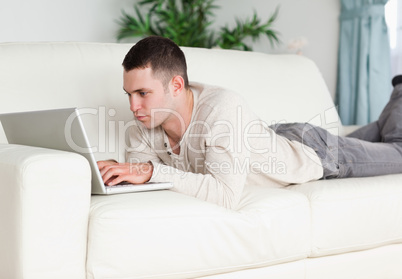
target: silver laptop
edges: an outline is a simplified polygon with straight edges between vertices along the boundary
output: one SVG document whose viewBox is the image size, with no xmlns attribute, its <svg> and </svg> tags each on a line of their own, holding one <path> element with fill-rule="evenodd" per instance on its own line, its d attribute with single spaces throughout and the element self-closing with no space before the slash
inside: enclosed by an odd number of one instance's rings
<svg viewBox="0 0 402 279">
<path fill-rule="evenodd" d="M 84 156 L 89 162 L 92 173 L 92 194 L 111 194 L 135 192 L 170 189 L 174 185 L 170 182 L 165 182 L 138 184 L 130 184 L 124 183 L 120 185 L 112 186 L 106 186 L 103 181 L 85 131 L 78 109 L 74 108 L 67 108 L 65 109 L 59 109 L 39 111 L 23 112 L 0 114 L 0 120 L 9 144 L 18 144 L 39 147 L 54 149 L 78 153 Z"/>
</svg>

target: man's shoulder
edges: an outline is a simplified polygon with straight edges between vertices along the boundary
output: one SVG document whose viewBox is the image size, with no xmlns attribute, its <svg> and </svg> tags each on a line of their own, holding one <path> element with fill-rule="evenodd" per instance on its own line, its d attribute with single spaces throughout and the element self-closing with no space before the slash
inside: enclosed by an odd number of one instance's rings
<svg viewBox="0 0 402 279">
<path fill-rule="evenodd" d="M 195 109 L 195 121 L 205 121 L 214 122 L 220 120 L 225 120 L 234 121 L 240 116 L 244 119 L 250 120 L 258 118 L 250 108 L 245 100 L 238 94 L 232 90 L 217 86 L 197 83 L 192 85 L 195 91 L 194 94 L 197 95 Z"/>
<path fill-rule="evenodd" d="M 228 106 L 228 105 L 242 103 L 242 99 L 241 96 L 232 90 L 220 86 L 201 83 L 195 82 L 190 83 L 190 87 L 197 92 L 198 96 L 198 102 L 201 104 L 207 104 L 211 106 L 220 105 L 220 104 Z"/>
</svg>

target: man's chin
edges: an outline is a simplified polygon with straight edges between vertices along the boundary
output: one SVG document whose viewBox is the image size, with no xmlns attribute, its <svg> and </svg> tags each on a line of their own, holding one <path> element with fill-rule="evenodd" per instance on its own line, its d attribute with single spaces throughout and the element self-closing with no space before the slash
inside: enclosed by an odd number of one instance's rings
<svg viewBox="0 0 402 279">
<path fill-rule="evenodd" d="M 159 125 L 155 125 L 155 123 L 153 123 L 150 121 L 137 121 L 139 122 L 147 129 L 153 129 Z"/>
</svg>

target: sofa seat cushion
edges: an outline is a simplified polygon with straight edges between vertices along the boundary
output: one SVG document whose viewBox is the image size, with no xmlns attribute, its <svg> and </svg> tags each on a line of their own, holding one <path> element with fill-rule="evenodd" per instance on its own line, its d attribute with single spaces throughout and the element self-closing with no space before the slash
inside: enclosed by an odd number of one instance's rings
<svg viewBox="0 0 402 279">
<path fill-rule="evenodd" d="M 87 278 L 186 278 L 226 272 L 296 260 L 306 258 L 309 252 L 310 216 L 308 201 L 304 195 L 286 190 L 266 187 L 250 187 L 246 189 L 238 211 L 233 211 L 168 190 L 107 196 L 92 196 L 88 238 Z"/>
<path fill-rule="evenodd" d="M 302 185 L 287 187 L 294 191 L 305 194 L 310 201 L 312 214 L 312 257 L 336 254 L 367 249 L 389 244 L 402 242 L 402 187 L 402 174 L 363 178 L 357 178 L 322 180 Z"/>
</svg>

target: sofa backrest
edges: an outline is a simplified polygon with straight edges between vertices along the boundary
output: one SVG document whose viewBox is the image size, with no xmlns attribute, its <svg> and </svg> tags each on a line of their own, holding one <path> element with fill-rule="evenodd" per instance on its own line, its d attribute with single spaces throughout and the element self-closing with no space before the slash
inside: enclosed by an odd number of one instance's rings
<svg viewBox="0 0 402 279">
<path fill-rule="evenodd" d="M 0 47 L 0 113 L 71 107 L 80 107 L 91 143 L 97 147 L 98 160 L 113 157 L 122 160 L 121 140 L 121 130 L 125 129 L 124 125 L 132 119 L 127 99 L 122 89 L 122 60 L 132 45 L 125 44 L 82 43 L 2 43 Z M 321 75 L 314 63 L 305 57 L 294 55 L 270 55 L 259 53 L 213 49 L 183 48 L 187 58 L 189 80 L 222 86 L 233 90 L 242 95 L 260 117 L 269 124 L 280 122 L 310 122 L 330 129 L 336 133 L 340 123 L 330 95 Z M 0 130 L 0 143 L 7 141 Z"/>
</svg>

